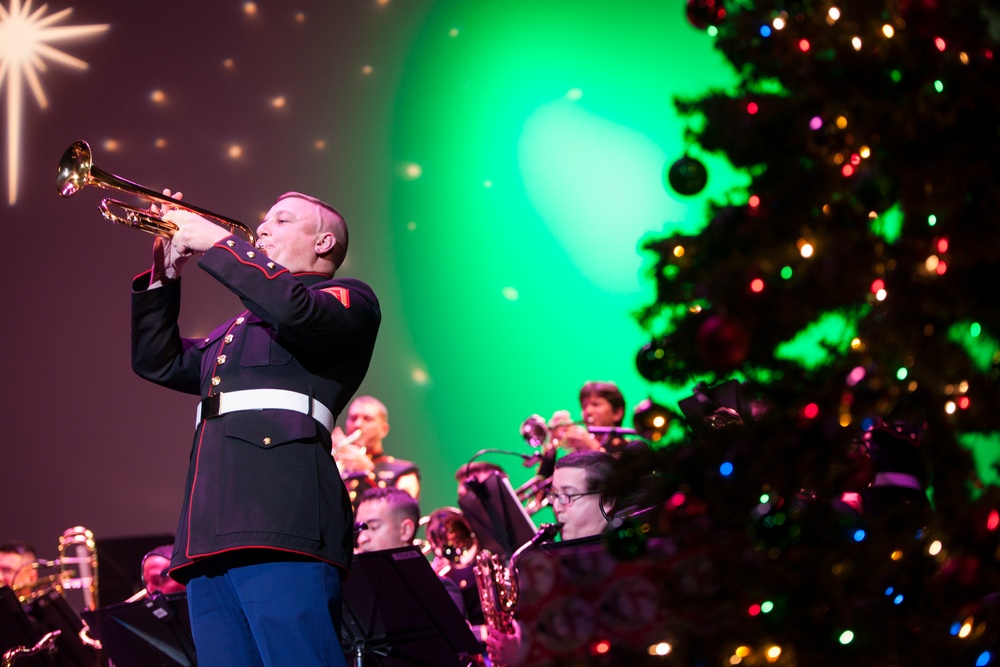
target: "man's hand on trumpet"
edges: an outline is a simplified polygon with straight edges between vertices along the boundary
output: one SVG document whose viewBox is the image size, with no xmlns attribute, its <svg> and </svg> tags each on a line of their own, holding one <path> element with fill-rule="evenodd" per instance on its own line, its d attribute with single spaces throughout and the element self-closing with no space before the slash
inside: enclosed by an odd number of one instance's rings
<svg viewBox="0 0 1000 667">
<path fill-rule="evenodd" d="M 340 427 L 335 427 L 332 433 L 332 452 L 341 474 L 347 473 L 370 472 L 374 470 L 374 463 L 368 455 L 364 446 L 356 444 L 360 437 L 362 431 L 358 430 L 347 436 Z"/>
<path fill-rule="evenodd" d="M 150 287 L 157 287 L 166 282 L 172 281 L 177 279 L 183 266 L 190 257 L 190 253 L 183 253 L 178 245 L 174 243 L 174 239 L 157 235 L 154 239 L 152 273 Z M 150 207 L 149 212 L 152 217 L 163 218 L 170 208 L 165 204 L 158 205 L 154 203 Z M 183 198 L 183 193 L 179 192 L 172 195 L 170 189 L 163 189 L 163 195 L 179 200 Z"/>
</svg>

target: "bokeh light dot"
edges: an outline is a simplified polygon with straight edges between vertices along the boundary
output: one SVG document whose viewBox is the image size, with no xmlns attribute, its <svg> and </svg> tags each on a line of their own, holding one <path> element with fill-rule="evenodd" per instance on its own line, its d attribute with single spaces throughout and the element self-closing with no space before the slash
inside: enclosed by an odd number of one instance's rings
<svg viewBox="0 0 1000 667">
<path fill-rule="evenodd" d="M 162 104 L 166 102 L 166 94 L 161 90 L 153 90 L 150 94 L 150 100 L 155 104 Z"/>
<path fill-rule="evenodd" d="M 814 116 L 810 121 L 809 125 L 810 129 L 814 130 L 818 130 L 822 127 L 823 123 L 822 118 L 818 116 Z"/>
<path fill-rule="evenodd" d="M 734 467 L 732 463 L 728 462 L 725 462 L 721 464 L 719 469 L 721 474 L 726 477 L 730 476 L 734 472 Z"/>
<path fill-rule="evenodd" d="M 754 102 L 750 102 L 747 106 L 747 111 L 751 116 L 757 113 L 759 109 L 758 105 Z"/>
<path fill-rule="evenodd" d="M 752 281 L 750 286 L 751 290 L 755 293 L 761 293 L 764 289 L 765 285 L 763 279 L 757 278 Z"/>
<path fill-rule="evenodd" d="M 853 641 L 854 637 L 854 633 L 849 630 L 845 630 L 839 637 L 839 642 L 843 645 L 849 644 Z"/>
<path fill-rule="evenodd" d="M 401 173 L 404 179 L 409 180 L 416 180 L 422 176 L 422 168 L 419 164 L 411 162 L 401 164 Z"/>
</svg>

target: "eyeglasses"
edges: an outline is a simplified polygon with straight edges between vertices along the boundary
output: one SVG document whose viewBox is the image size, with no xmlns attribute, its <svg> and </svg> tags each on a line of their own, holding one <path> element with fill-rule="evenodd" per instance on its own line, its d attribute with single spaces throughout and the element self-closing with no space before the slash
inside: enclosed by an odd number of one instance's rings
<svg viewBox="0 0 1000 667">
<path fill-rule="evenodd" d="M 584 496 L 595 495 L 603 492 L 599 491 L 571 494 L 565 493 L 558 493 L 550 491 L 546 496 L 550 504 L 560 503 L 562 505 L 567 506 L 573 503 L 578 498 Z"/>
</svg>

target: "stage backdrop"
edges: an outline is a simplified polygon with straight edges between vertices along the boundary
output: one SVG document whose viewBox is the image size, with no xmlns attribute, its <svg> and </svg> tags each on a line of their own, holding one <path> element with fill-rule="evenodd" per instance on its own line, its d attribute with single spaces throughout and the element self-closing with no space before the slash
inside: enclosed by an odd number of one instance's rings
<svg viewBox="0 0 1000 667">
<path fill-rule="evenodd" d="M 643 237 L 671 223 L 699 227 L 706 198 L 738 186 L 741 180 L 710 155 L 697 155 L 710 169 L 709 189 L 685 198 L 663 185 L 663 171 L 687 149 L 671 98 L 730 84 L 732 77 L 711 48 L 711 35 L 688 24 L 683 0 L 511 0 L 471 3 L 459 0 L 146 2 L 53 0 L 47 6 L 0 0 L 0 240 L 3 462 L 0 538 L 26 538 L 51 558 L 63 529 L 84 524 L 100 539 L 174 531 L 194 423 L 195 398 L 150 385 L 132 374 L 129 363 L 129 280 L 149 266 L 151 237 L 103 221 L 96 205 L 108 193 L 90 187 L 69 200 L 58 197 L 53 183 L 59 157 L 74 140 L 90 141 L 97 166 L 156 190 L 169 186 L 194 204 L 255 225 L 279 192 L 299 189 L 340 207 L 351 225 L 350 255 L 341 273 L 370 282 L 382 300 L 383 324 L 371 369 L 362 389 L 387 403 L 392 429 L 386 443 L 389 452 L 418 462 L 423 469 L 423 511 L 455 503 L 453 471 L 482 447 L 528 451 L 518 432 L 523 418 L 567 408 L 578 416 L 577 390 L 586 379 L 616 380 L 630 405 L 660 390 L 639 378 L 633 360 L 645 339 L 632 314 L 653 297 L 638 247 Z M 185 273 L 182 328 L 197 337 L 242 308 L 237 299 L 191 264 Z M 515 484 L 530 476 L 515 457 L 488 456 L 510 468 Z"/>
</svg>

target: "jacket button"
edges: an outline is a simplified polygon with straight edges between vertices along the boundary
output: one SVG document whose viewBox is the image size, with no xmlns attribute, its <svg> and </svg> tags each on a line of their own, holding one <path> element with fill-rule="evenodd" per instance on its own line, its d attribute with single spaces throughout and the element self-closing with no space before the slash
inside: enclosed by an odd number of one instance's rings
<svg viewBox="0 0 1000 667">
<path fill-rule="evenodd" d="M 235 245 L 235 241 L 231 240 L 228 240 L 226 243 L 228 247 L 234 247 Z"/>
<path fill-rule="evenodd" d="M 274 269 L 276 265 L 274 262 L 269 262 L 271 261 L 267 262 L 266 266 L 271 269 Z"/>
<path fill-rule="evenodd" d="M 234 338 L 233 334 L 228 334 L 224 339 L 224 344 L 229 344 L 233 342 Z"/>
<path fill-rule="evenodd" d="M 252 259 L 255 257 L 255 253 L 252 251 L 248 251 L 246 254 L 248 258 Z"/>
<path fill-rule="evenodd" d="M 262 443 L 266 446 L 270 446 L 272 441 L 270 437 L 264 437 Z"/>
<path fill-rule="evenodd" d="M 244 323 L 245 321 L 245 317 L 243 316 L 239 316 L 235 321 L 235 325 L 240 325 Z"/>
<path fill-rule="evenodd" d="M 214 386 L 218 386 L 221 382 L 222 381 L 220 377 L 219 376 L 215 376 L 211 378 L 211 384 Z"/>
<path fill-rule="evenodd" d="M 219 355 L 217 358 L 217 364 L 221 365 L 225 363 L 227 359 L 226 355 L 222 354 L 224 355 Z"/>
</svg>

